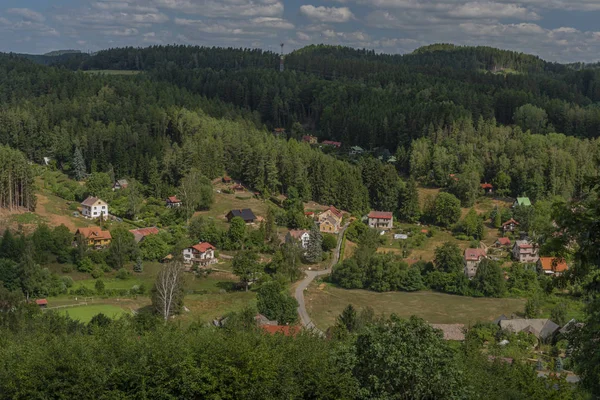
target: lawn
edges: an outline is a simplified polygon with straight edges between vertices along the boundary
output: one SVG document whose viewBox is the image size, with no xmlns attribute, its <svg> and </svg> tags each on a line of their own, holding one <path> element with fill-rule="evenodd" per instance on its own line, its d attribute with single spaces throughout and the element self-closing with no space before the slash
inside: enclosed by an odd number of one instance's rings
<svg viewBox="0 0 600 400">
<path fill-rule="evenodd" d="M 209 210 L 195 213 L 195 215 L 205 216 L 214 218 L 218 226 L 224 229 L 227 229 L 229 225 L 225 217 L 229 210 L 250 208 L 256 216 L 266 217 L 268 206 L 268 202 L 267 201 L 255 198 L 250 192 L 246 192 L 233 194 L 218 193 L 214 192 L 214 201 Z"/>
<path fill-rule="evenodd" d="M 58 313 L 62 314 L 67 315 L 73 319 L 76 319 L 86 323 L 90 321 L 92 317 L 100 313 L 101 313 L 111 318 L 117 318 L 126 312 L 123 308 L 116 306 L 108 304 L 93 304 L 95 305 L 90 305 L 67 308 L 57 310 Z"/>
<path fill-rule="evenodd" d="M 319 328 L 325 329 L 333 325 L 336 318 L 349 303 L 359 309 L 369 306 L 378 314 L 390 315 L 394 313 L 402 317 L 416 315 L 431 323 L 462 323 L 468 325 L 472 325 L 478 321 L 491 321 L 502 314 L 509 316 L 514 313 L 523 311 L 525 300 L 508 298 L 497 299 L 489 298 L 473 298 L 425 291 L 412 293 L 402 292 L 396 292 L 380 293 L 362 290 L 349 290 L 338 288 L 329 284 L 319 286 L 320 281 L 309 287 L 305 295 L 307 309 L 312 319 Z"/>
</svg>

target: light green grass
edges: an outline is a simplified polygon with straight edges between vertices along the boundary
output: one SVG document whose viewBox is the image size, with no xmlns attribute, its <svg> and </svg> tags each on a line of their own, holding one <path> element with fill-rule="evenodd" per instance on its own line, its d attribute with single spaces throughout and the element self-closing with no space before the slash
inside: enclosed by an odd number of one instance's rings
<svg viewBox="0 0 600 400">
<path fill-rule="evenodd" d="M 67 315 L 72 318 L 86 323 L 90 321 L 95 315 L 101 313 L 107 316 L 107 317 L 115 319 L 126 313 L 126 311 L 119 307 L 113 305 L 103 304 L 93 305 L 81 306 L 57 310 L 58 313 L 65 315 Z"/>
<path fill-rule="evenodd" d="M 217 224 L 220 228 L 227 229 L 229 225 L 226 220 L 225 216 L 230 210 L 237 209 L 243 209 L 248 208 L 252 210 L 256 216 L 266 217 L 268 208 L 268 204 L 265 200 L 257 199 L 253 197 L 246 199 L 240 199 L 235 196 L 250 196 L 252 195 L 248 192 L 234 194 L 216 193 L 214 195 L 214 201 L 210 209 L 211 210 L 198 212 L 194 215 L 199 215 L 214 218 Z"/>
<path fill-rule="evenodd" d="M 382 314 L 389 315 L 394 313 L 402 317 L 408 317 L 416 315 L 431 323 L 459 323 L 471 325 L 479 321 L 490 321 L 502 314 L 509 316 L 514 313 L 523 311 L 525 300 L 508 298 L 497 299 L 491 298 L 475 298 L 423 291 L 414 293 L 398 292 L 379 293 L 363 290 L 347 290 L 327 285 L 320 291 L 318 284 L 313 284 L 305 294 L 307 309 L 312 319 L 320 329 L 326 329 L 334 324 L 336 318 L 349 303 L 357 308 L 372 307 L 376 314 Z"/>
</svg>

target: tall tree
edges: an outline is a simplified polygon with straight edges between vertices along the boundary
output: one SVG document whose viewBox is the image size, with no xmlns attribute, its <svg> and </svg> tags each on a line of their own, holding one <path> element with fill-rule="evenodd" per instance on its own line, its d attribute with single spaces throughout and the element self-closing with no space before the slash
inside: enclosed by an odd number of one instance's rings
<svg viewBox="0 0 600 400">
<path fill-rule="evenodd" d="M 323 238 L 321 233 L 319 229 L 314 223 L 309 233 L 309 240 L 307 245 L 305 257 L 308 262 L 312 263 L 316 263 L 322 261 L 322 242 Z"/>
<path fill-rule="evenodd" d="M 158 274 L 152 292 L 152 304 L 156 312 L 163 318 L 165 322 L 172 316 L 179 313 L 183 307 L 184 291 L 183 263 L 177 261 L 173 261 L 165 264 Z"/>
<path fill-rule="evenodd" d="M 81 149 L 78 147 L 76 147 L 73 155 L 72 162 L 72 169 L 76 180 L 81 181 L 86 178 L 86 166 L 84 158 Z"/>
<path fill-rule="evenodd" d="M 246 292 L 248 291 L 250 283 L 256 279 L 258 273 L 261 268 L 261 266 L 258 261 L 258 257 L 256 253 L 251 251 L 246 250 L 238 253 L 234 258 L 232 264 L 233 269 L 233 273 L 239 277 L 241 282 L 244 284 Z"/>
</svg>

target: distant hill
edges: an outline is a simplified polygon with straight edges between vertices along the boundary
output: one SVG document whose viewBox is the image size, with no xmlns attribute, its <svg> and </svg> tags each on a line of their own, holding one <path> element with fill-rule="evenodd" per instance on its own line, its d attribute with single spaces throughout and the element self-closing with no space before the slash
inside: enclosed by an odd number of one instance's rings
<svg viewBox="0 0 600 400">
<path fill-rule="evenodd" d="M 61 56 L 67 54 L 80 54 L 81 52 L 80 50 L 76 50 L 73 49 L 69 50 L 58 50 L 49 52 L 44 54 L 44 56 L 51 57 Z"/>
</svg>

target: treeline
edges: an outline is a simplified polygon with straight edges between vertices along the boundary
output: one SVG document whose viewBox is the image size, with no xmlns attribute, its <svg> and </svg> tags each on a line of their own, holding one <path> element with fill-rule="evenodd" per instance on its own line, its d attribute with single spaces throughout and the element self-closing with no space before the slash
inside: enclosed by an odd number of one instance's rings
<svg viewBox="0 0 600 400">
<path fill-rule="evenodd" d="M 380 146 L 392 149 L 422 135 L 431 126 L 435 129 L 447 129 L 457 120 L 465 117 L 493 119 L 504 125 L 516 123 L 514 116 L 519 107 L 531 103 L 547 112 L 550 131 L 583 137 L 596 137 L 600 131 L 600 111 L 592 104 L 600 100 L 600 71 L 592 69 L 578 71 L 562 66 L 543 62 L 536 57 L 484 47 L 425 50 L 407 56 L 377 55 L 370 51 L 326 46 L 311 46 L 286 56 L 286 73 L 277 72 L 277 54 L 255 50 L 227 49 L 174 46 L 156 46 L 142 49 L 127 48 L 104 51 L 80 63 L 78 68 L 108 68 L 150 71 L 155 78 L 173 83 L 197 93 L 259 112 L 263 121 L 271 127 L 292 127 L 296 122 L 317 131 L 320 136 L 370 148 Z M 494 74 L 487 70 L 512 69 L 518 73 Z"/>
<path fill-rule="evenodd" d="M 33 211 L 36 205 L 36 198 L 34 194 L 34 175 L 31 167 L 22 153 L 0 144 L 0 208 L 6 208 L 10 209 L 23 208 Z"/>
</svg>

